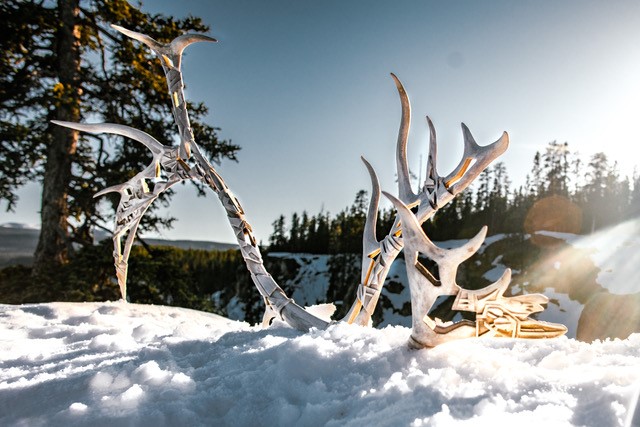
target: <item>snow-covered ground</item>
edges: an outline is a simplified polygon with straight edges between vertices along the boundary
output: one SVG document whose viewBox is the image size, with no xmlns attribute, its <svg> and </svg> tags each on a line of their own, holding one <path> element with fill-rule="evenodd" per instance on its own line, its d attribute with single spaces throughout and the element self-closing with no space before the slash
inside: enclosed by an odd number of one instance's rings
<svg viewBox="0 0 640 427">
<path fill-rule="evenodd" d="M 626 339 L 585 344 L 565 337 L 551 340 L 474 339 L 455 342 L 427 350 L 410 350 L 405 346 L 410 330 L 400 326 L 371 329 L 337 323 L 325 331 L 298 332 L 278 323 L 265 330 L 210 314 L 187 309 L 119 303 L 55 303 L 17 306 L 0 305 L 0 426 L 109 426 L 132 425 L 159 426 L 256 426 L 260 425 L 339 426 L 503 426 L 629 426 L 632 420 L 640 387 L 640 333 Z M 636 415 L 633 425 L 640 425 L 640 415 Z"/>
</svg>

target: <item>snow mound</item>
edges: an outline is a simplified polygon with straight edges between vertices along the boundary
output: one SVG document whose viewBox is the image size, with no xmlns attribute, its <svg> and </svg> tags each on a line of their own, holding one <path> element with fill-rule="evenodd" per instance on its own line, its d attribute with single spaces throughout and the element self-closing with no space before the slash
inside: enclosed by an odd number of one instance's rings
<svg viewBox="0 0 640 427">
<path fill-rule="evenodd" d="M 410 330 L 400 326 L 372 329 L 337 323 L 325 331 L 297 332 L 278 322 L 265 330 L 211 314 L 179 308 L 118 303 L 56 303 L 18 306 L 0 305 L 0 426 L 138 425 L 215 426 L 295 425 L 302 426 L 409 425 L 413 426 L 542 425 L 625 426 L 631 422 L 640 383 L 640 333 L 627 339 L 586 344 L 567 338 L 536 341 L 501 339 L 475 339 L 455 342 L 428 350 L 408 350 L 406 343 Z"/>
</svg>

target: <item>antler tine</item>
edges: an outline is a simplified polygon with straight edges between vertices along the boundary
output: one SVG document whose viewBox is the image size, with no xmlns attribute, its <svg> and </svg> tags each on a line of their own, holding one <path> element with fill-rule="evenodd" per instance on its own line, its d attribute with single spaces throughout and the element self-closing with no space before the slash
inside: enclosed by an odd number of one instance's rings
<svg viewBox="0 0 640 427">
<path fill-rule="evenodd" d="M 429 116 L 426 116 L 427 123 L 429 128 L 430 137 L 429 142 L 429 149 L 426 170 L 426 177 L 422 189 L 419 194 L 420 204 L 423 205 L 427 203 L 434 211 L 438 209 L 438 187 L 442 185 L 442 180 L 438 174 L 436 165 L 437 159 L 437 141 L 435 128 Z"/>
<path fill-rule="evenodd" d="M 391 232 L 381 241 L 377 241 L 376 232 L 377 215 L 380 196 L 380 186 L 375 171 L 365 158 L 361 157 L 370 175 L 372 186 L 372 194 L 367 214 L 363 236 L 363 248 L 361 270 L 361 280 L 357 288 L 357 296 L 350 309 L 344 319 L 349 323 L 357 322 L 362 325 L 370 324 L 372 315 L 376 305 L 389 268 L 396 256 L 402 248 L 402 238 L 394 234 L 399 230 L 397 217 Z"/>
<path fill-rule="evenodd" d="M 367 218 L 365 224 L 363 236 L 363 259 L 370 258 L 379 252 L 380 249 L 376 234 L 377 215 L 380 196 L 380 186 L 375 171 L 369 162 L 365 158 L 361 156 L 361 159 L 365 165 L 370 176 L 372 188 L 372 192 L 367 214 Z M 364 264 L 363 266 L 363 275 L 364 273 Z M 363 276 L 363 281 L 365 280 Z"/>
<path fill-rule="evenodd" d="M 163 153 L 165 148 L 163 145 L 150 135 L 137 129 L 123 125 L 108 123 L 85 124 L 55 120 L 51 120 L 51 122 L 57 125 L 81 131 L 95 134 L 102 133 L 109 133 L 124 136 L 136 140 L 144 145 L 155 155 Z"/>
<path fill-rule="evenodd" d="M 426 116 L 427 123 L 429 128 L 430 138 L 428 158 L 426 169 L 425 186 L 431 185 L 435 185 L 439 176 L 437 172 L 436 162 L 437 160 L 437 144 L 436 131 L 432 121 L 429 116 Z"/>
<path fill-rule="evenodd" d="M 396 85 L 401 101 L 401 122 L 398 135 L 396 150 L 396 160 L 398 179 L 399 197 L 407 206 L 412 207 L 416 205 L 418 201 L 418 196 L 412 191 L 407 160 L 407 147 L 411 118 L 411 110 L 409 98 L 404 87 L 396 75 L 392 73 L 390 73 Z"/>
<path fill-rule="evenodd" d="M 450 174 L 445 177 L 445 186 L 455 195 L 462 191 L 494 160 L 501 155 L 507 150 L 509 143 L 509 138 L 507 132 L 503 132 L 500 138 L 495 142 L 486 146 L 479 146 L 476 142 L 467 126 L 463 123 L 461 123 L 464 139 L 464 150 L 463 157 L 458 165 Z"/>
<path fill-rule="evenodd" d="M 114 259 L 114 264 L 116 268 L 116 276 L 121 293 L 122 300 L 126 300 L 127 291 L 128 261 L 135 237 L 142 217 L 148 208 L 157 197 L 157 195 L 153 195 L 142 203 L 135 213 L 131 220 L 116 228 L 113 238 L 114 251 L 113 255 Z M 127 198 L 126 192 L 121 191 L 121 199 L 119 204 L 118 211 L 124 211 L 123 205 Z M 122 237 L 128 232 L 124 245 L 122 245 Z"/>
<path fill-rule="evenodd" d="M 199 34 L 184 34 L 174 39 L 169 45 L 171 53 L 177 57 L 176 68 L 180 68 L 181 63 L 181 59 L 182 53 L 185 48 L 191 44 L 199 42 L 210 42 L 217 43 L 217 39 L 205 35 Z"/>
<path fill-rule="evenodd" d="M 352 323 L 360 313 L 364 306 L 367 318 L 362 321 L 367 324 L 370 319 L 371 304 L 373 307 L 377 301 L 378 283 L 374 276 L 380 273 L 375 268 L 377 262 L 376 259 L 381 252 L 381 248 L 376 236 L 376 228 L 378 208 L 380 196 L 380 186 L 374 169 L 366 159 L 361 156 L 361 159 L 365 165 L 369 173 L 372 186 L 372 193 L 368 208 L 366 221 L 363 233 L 363 249 L 361 265 L 361 280 L 357 288 L 357 296 L 351 308 L 345 317 L 349 323 Z"/>
<path fill-rule="evenodd" d="M 179 154 L 180 158 L 185 160 L 190 158 L 192 149 L 199 151 L 194 138 L 186 108 L 186 101 L 184 95 L 184 84 L 182 79 L 181 64 L 182 52 L 189 45 L 196 42 L 217 42 L 216 39 L 204 35 L 196 34 L 187 34 L 179 36 L 171 42 L 167 44 L 161 44 L 149 36 L 139 33 L 112 24 L 113 28 L 132 38 L 141 42 L 148 46 L 160 59 L 166 78 L 172 102 L 173 113 L 180 136 L 180 145 Z"/>
<path fill-rule="evenodd" d="M 168 44 L 163 44 L 144 34 L 130 30 L 120 26 L 112 24 L 111 27 L 127 36 L 143 43 L 149 47 L 159 56 L 163 58 L 163 64 L 180 70 L 182 52 L 190 44 L 198 42 L 218 42 L 215 38 L 199 34 L 186 34 L 178 36 Z M 172 61 L 167 61 L 168 58 Z"/>
<path fill-rule="evenodd" d="M 111 23 L 111 27 L 129 37 L 139 41 L 150 47 L 152 50 L 157 51 L 161 50 L 163 47 L 163 45 L 152 38 L 144 34 L 130 30 L 120 26 Z"/>
</svg>

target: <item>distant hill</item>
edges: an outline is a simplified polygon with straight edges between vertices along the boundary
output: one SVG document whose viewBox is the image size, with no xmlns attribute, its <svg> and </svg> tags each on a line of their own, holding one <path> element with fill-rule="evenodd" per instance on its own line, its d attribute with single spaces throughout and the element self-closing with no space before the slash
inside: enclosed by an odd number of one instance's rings
<svg viewBox="0 0 640 427">
<path fill-rule="evenodd" d="M 18 264 L 29 265 L 32 263 L 33 254 L 37 244 L 39 233 L 39 229 L 20 223 L 6 223 L 0 225 L 0 268 L 10 265 L 14 265 Z M 218 250 L 227 250 L 239 248 L 236 244 L 206 241 L 180 240 L 170 240 L 149 238 L 144 240 L 146 243 L 156 246 L 170 246 L 185 249 Z M 105 231 L 98 231 L 96 234 L 96 241 L 100 241 L 111 237 Z"/>
</svg>

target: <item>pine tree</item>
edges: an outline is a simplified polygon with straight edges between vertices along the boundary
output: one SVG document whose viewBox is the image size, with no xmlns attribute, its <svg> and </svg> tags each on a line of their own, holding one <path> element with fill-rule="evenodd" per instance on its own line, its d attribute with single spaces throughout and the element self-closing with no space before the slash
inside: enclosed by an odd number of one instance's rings
<svg viewBox="0 0 640 427">
<path fill-rule="evenodd" d="M 537 151 L 534 156 L 532 168 L 531 173 L 527 176 L 528 180 L 527 185 L 527 193 L 534 197 L 542 195 L 544 192 L 544 184 L 542 176 L 541 154 Z"/>
<path fill-rule="evenodd" d="M 145 131 L 169 146 L 175 133 L 164 77 L 159 64 L 146 47 L 126 40 L 108 25 L 115 24 L 147 34 L 161 42 L 167 42 L 185 32 L 206 32 L 209 28 L 198 18 L 174 19 L 170 17 L 143 13 L 123 0 L 62 0 L 45 2 L 33 0 L 5 0 L 0 6 L 0 20 L 3 28 L 0 82 L 0 198 L 7 201 L 7 209 L 13 209 L 17 201 L 14 190 L 34 178 L 42 181 L 41 233 L 35 256 L 34 272 L 41 273 L 66 262 L 72 250 L 72 243 L 88 244 L 92 242 L 91 229 L 105 224 L 105 212 L 98 210 L 93 194 L 99 190 L 125 181 L 144 167 L 149 161 L 147 149 L 139 144 L 124 144 L 116 138 L 89 136 L 50 124 L 51 119 L 76 122 L 87 119 L 128 125 Z M 234 158 L 238 147 L 217 138 L 216 129 L 202 122 L 208 110 L 201 104 L 192 104 L 190 108 L 195 137 L 205 153 L 213 159 Z M 144 217 L 141 230 L 171 225 L 172 218 L 160 218 L 152 213 Z M 116 194 L 109 199 L 113 207 L 117 206 L 118 198 Z M 160 199 L 166 203 L 172 193 L 167 191 Z"/>
<path fill-rule="evenodd" d="M 286 228 L 285 219 L 284 215 L 280 215 L 278 219 L 272 223 L 273 228 L 274 228 L 273 232 L 269 238 L 270 245 L 270 249 L 276 251 L 283 250 L 287 242 L 286 237 Z"/>
<path fill-rule="evenodd" d="M 585 222 L 586 230 L 592 232 L 604 225 L 606 212 L 605 199 L 607 188 L 607 177 L 610 166 L 609 167 L 608 159 L 605 153 L 599 152 L 592 156 L 588 165 L 587 182 L 584 188 L 584 207 L 586 220 Z"/>
<path fill-rule="evenodd" d="M 545 194 L 568 196 L 569 192 L 569 156 L 568 143 L 558 143 L 554 141 L 548 144 L 543 157 L 543 166 L 546 184 L 544 191 Z"/>
<path fill-rule="evenodd" d="M 633 185 L 630 197 L 630 206 L 628 212 L 628 217 L 631 218 L 637 217 L 640 213 L 640 174 L 637 169 L 634 168 L 633 178 Z"/>
<path fill-rule="evenodd" d="M 298 214 L 294 212 L 291 218 L 291 225 L 289 233 L 289 242 L 290 250 L 294 252 L 300 251 L 300 235 L 301 237 L 300 220 Z"/>
<path fill-rule="evenodd" d="M 487 223 L 489 230 L 492 234 L 505 231 L 504 226 L 508 207 L 510 187 L 510 181 L 504 162 L 497 162 L 492 168 L 493 180 L 489 196 L 489 200 L 488 207 L 489 215 Z"/>
</svg>

